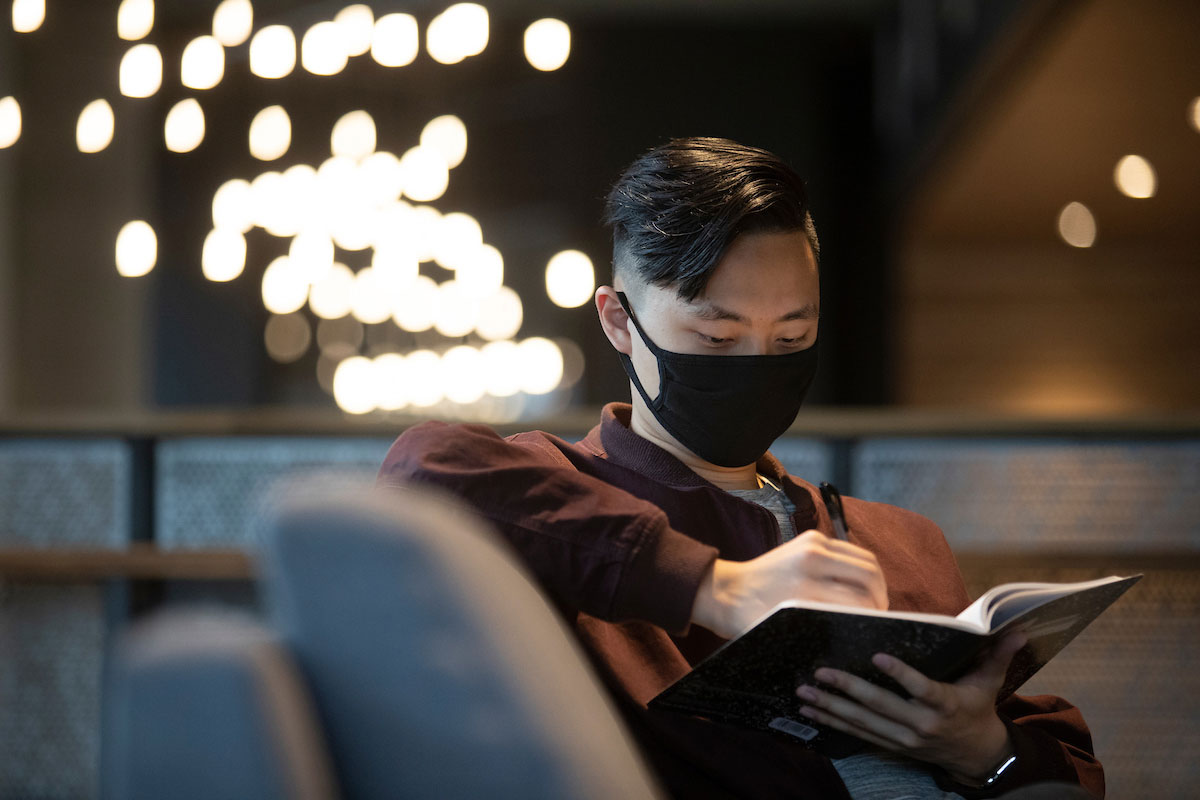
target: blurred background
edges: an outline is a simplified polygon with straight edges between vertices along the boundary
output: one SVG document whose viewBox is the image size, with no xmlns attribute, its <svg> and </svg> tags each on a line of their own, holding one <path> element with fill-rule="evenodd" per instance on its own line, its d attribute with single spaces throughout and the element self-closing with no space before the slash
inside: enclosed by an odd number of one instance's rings
<svg viewBox="0 0 1200 800">
<path fill-rule="evenodd" d="M 1186 0 L 728 0 L 514 0 L 479 4 L 401 0 L 358 4 L 288 0 L 14 0 L 0 32 L 0 708 L 0 797 L 92 797 L 98 792 L 104 665 L 127 622 L 167 605 L 204 602 L 258 611 L 253 559 L 264 497 L 296 473 L 340 466 L 369 481 L 397 433 L 422 418 L 485 421 L 506 432 L 538 427 L 576 438 L 593 425 L 603 402 L 628 399 L 627 380 L 596 322 L 590 297 L 609 278 L 610 242 L 599 221 L 606 189 L 636 155 L 675 136 L 723 136 L 778 152 L 806 178 L 822 247 L 821 374 L 796 425 L 774 450 L 794 473 L 927 514 L 944 527 L 974 593 L 1007 579 L 1069 580 L 1144 571 L 1149 577 L 1045 672 L 1043 689 L 1077 701 L 1092 723 L 1115 797 L 1185 797 L 1200 778 L 1200 678 L 1194 671 L 1200 583 L 1200 5 Z"/>
</svg>

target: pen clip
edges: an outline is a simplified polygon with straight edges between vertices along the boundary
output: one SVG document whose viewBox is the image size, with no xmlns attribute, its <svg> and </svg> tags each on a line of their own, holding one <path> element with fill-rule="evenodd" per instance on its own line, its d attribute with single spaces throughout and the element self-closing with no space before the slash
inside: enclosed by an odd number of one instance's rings
<svg viewBox="0 0 1200 800">
<path fill-rule="evenodd" d="M 836 537 L 841 540 L 848 541 L 848 528 L 845 518 L 840 494 L 835 486 L 827 482 L 822 482 L 819 487 L 824 502 L 828 511 Z"/>
</svg>

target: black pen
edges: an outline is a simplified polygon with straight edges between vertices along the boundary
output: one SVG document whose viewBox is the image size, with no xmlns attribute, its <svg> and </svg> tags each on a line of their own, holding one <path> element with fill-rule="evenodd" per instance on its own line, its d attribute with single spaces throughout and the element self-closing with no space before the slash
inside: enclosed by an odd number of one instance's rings
<svg viewBox="0 0 1200 800">
<path fill-rule="evenodd" d="M 848 541 L 848 528 L 845 518 L 840 494 L 835 486 L 827 482 L 822 482 L 819 487 L 823 499 L 832 522 L 833 528 L 837 538 L 843 541 Z"/>
</svg>

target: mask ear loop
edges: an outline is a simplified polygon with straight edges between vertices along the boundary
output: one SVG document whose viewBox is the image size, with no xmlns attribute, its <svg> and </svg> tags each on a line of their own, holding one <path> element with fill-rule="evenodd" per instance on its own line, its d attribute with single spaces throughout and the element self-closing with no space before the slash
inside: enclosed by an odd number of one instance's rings
<svg viewBox="0 0 1200 800">
<path fill-rule="evenodd" d="M 662 350 L 650 340 L 640 325 L 635 316 L 625 294 L 618 290 L 616 294 L 620 303 L 640 337 L 655 357 L 659 375 L 658 397 L 652 399 L 645 390 L 640 379 L 637 375 L 631 357 L 623 353 L 619 353 L 628 374 L 649 408 L 660 410 L 665 399 L 666 379 L 664 364 L 664 360 L 660 355 Z"/>
</svg>

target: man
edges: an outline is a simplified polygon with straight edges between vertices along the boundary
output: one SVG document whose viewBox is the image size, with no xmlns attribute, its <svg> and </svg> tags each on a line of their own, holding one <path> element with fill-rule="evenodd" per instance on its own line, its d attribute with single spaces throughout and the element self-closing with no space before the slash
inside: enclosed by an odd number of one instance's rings
<svg viewBox="0 0 1200 800">
<path fill-rule="evenodd" d="M 502 439 L 484 426 L 425 423 L 400 435 L 381 468 L 381 484 L 431 483 L 458 493 L 493 522 L 521 553 L 548 594 L 567 616 L 669 792 L 679 797 L 990 797 L 1035 781 L 1057 780 L 1103 794 L 1103 775 L 1081 716 L 1066 702 L 1050 697 L 994 699 L 1019 638 L 1009 638 L 970 674 L 953 684 L 935 682 L 883 654 L 875 663 L 911 693 L 909 700 L 837 671 L 818 672 L 819 685 L 796 688 L 808 716 L 868 741 L 867 751 L 835 763 L 780 737 L 646 709 L 647 701 L 781 600 L 800 598 L 955 615 L 969 600 L 942 532 L 927 519 L 894 507 L 845 498 L 851 541 L 838 541 L 814 486 L 788 474 L 766 449 L 793 421 L 815 372 L 819 323 L 818 243 L 801 179 L 773 154 L 724 139 L 674 140 L 637 158 L 610 191 L 605 216 L 614 233 L 614 285 L 600 287 L 594 296 L 601 325 L 631 380 L 632 405 L 606 405 L 599 425 L 577 446 L 538 431 Z"/>
</svg>

